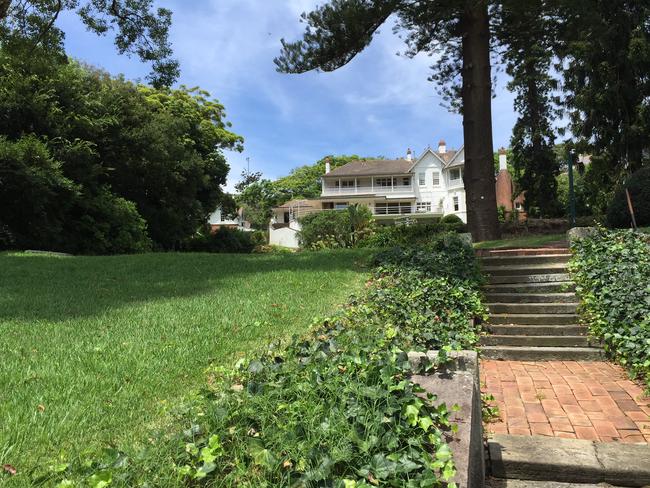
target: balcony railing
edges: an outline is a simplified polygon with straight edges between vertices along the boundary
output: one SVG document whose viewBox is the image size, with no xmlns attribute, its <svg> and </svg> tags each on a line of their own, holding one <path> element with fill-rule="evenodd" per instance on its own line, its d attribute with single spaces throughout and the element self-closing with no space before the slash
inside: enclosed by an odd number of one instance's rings
<svg viewBox="0 0 650 488">
<path fill-rule="evenodd" d="M 322 196 L 343 195 L 366 194 L 378 194 L 413 193 L 414 189 L 413 185 L 405 185 L 383 186 L 376 185 L 372 186 L 340 187 L 331 187 L 327 186 L 322 189 Z"/>
<path fill-rule="evenodd" d="M 381 216 L 384 215 L 397 215 L 430 214 L 443 214 L 444 212 L 443 207 L 418 208 L 415 206 L 401 206 L 397 207 L 385 207 L 373 208 L 372 211 L 373 215 Z"/>
</svg>

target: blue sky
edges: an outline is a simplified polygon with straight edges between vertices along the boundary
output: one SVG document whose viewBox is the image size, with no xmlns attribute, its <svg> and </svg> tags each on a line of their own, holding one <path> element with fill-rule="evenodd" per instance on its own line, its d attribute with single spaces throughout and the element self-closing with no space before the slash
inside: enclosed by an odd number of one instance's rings
<svg viewBox="0 0 650 488">
<path fill-rule="evenodd" d="M 294 167 L 312 163 L 328 154 L 356 154 L 364 156 L 402 157 L 410 146 L 417 155 L 429 145 L 435 146 L 442 137 L 451 149 L 462 145 L 462 119 L 442 108 L 434 85 L 427 80 L 434 59 L 422 54 L 411 60 L 395 55 L 404 45 L 392 32 L 390 23 L 384 26 L 370 47 L 337 72 L 288 75 L 277 73 L 272 59 L 280 52 L 280 38 L 297 39 L 304 27 L 299 21 L 299 15 L 323 0 L 157 0 L 158 5 L 168 7 L 174 12 L 171 38 L 176 57 L 180 60 L 182 73 L 179 83 L 206 89 L 225 106 L 233 131 L 245 137 L 245 152 L 228 154 L 231 170 L 228 187 L 232 188 L 249 156 L 252 170 L 262 171 L 265 177 L 274 178 L 285 175 Z M 76 16 L 70 14 L 62 17 L 59 23 L 66 33 L 66 48 L 70 55 L 115 74 L 122 73 L 129 79 L 144 79 L 150 68 L 136 59 L 118 55 L 109 36 L 101 38 L 87 32 Z M 493 102 L 494 148 L 507 145 L 516 116 L 512 107 L 512 94 L 505 89 L 505 80 L 500 79 Z"/>
</svg>

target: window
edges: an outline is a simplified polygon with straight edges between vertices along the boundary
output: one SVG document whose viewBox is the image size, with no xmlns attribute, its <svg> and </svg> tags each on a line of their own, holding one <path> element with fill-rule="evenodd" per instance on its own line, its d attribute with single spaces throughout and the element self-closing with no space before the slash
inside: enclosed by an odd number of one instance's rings
<svg viewBox="0 0 650 488">
<path fill-rule="evenodd" d="M 523 206 L 520 202 L 516 202 L 515 205 L 516 210 L 520 211 L 523 210 Z"/>
<path fill-rule="evenodd" d="M 416 205 L 416 212 L 423 213 L 430 213 L 431 211 L 431 202 L 418 202 Z"/>
<path fill-rule="evenodd" d="M 403 186 L 410 186 L 411 182 L 411 181 L 410 177 L 404 177 L 403 176 L 402 181 Z"/>
<path fill-rule="evenodd" d="M 453 203 L 454 211 L 459 211 L 459 198 L 458 196 L 454 196 L 453 199 Z"/>
<path fill-rule="evenodd" d="M 343 188 L 354 188 L 355 186 L 355 180 L 341 180 L 340 183 L 340 187 Z M 339 187 L 339 181 L 336 181 L 336 187 Z"/>
<path fill-rule="evenodd" d="M 426 184 L 426 174 L 423 172 L 419 172 L 418 175 L 419 186 L 425 186 Z"/>
<path fill-rule="evenodd" d="M 433 173 L 433 186 L 435 187 L 439 187 L 440 185 L 440 173 L 436 171 L 434 172 Z"/>
<path fill-rule="evenodd" d="M 374 182 L 376 186 L 384 187 L 388 187 L 392 186 L 392 178 L 375 178 Z"/>
<path fill-rule="evenodd" d="M 458 168 L 454 169 L 451 169 L 450 172 L 450 181 L 455 182 L 459 182 L 457 181 L 461 179 L 461 170 Z"/>
<path fill-rule="evenodd" d="M 343 210 L 348 208 L 349 204 L 346 202 L 342 202 L 338 203 L 338 202 L 334 204 L 334 209 L 339 210 Z"/>
</svg>

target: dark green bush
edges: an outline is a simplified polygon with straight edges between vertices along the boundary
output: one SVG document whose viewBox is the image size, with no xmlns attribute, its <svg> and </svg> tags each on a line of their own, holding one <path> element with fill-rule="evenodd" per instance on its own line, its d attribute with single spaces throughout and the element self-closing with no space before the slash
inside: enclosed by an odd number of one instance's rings
<svg viewBox="0 0 650 488">
<path fill-rule="evenodd" d="M 650 388 L 650 244 L 648 236 L 630 231 L 608 231 L 601 228 L 592 236 L 579 240 L 572 245 L 573 257 L 570 264 L 570 270 L 577 285 L 577 290 L 582 302 L 581 308 L 585 322 L 590 328 L 591 333 L 603 340 L 606 351 L 628 369 L 634 376 L 642 378 Z"/>
<path fill-rule="evenodd" d="M 630 228 L 632 224 L 632 219 L 629 210 L 625 190 L 627 188 L 630 194 L 634 210 L 636 222 L 638 226 L 646 226 L 650 225 L 650 166 L 633 173 L 623 187 L 616 192 L 612 201 L 608 207 L 607 214 L 607 222 L 609 226 L 616 228 Z"/>
<path fill-rule="evenodd" d="M 246 232 L 235 229 L 226 228 L 224 227 L 213 233 L 207 231 L 190 239 L 184 243 L 183 250 L 194 252 L 227 253 L 251 253 L 255 247 L 253 232 Z"/>
<path fill-rule="evenodd" d="M 463 224 L 463 223 L 462 219 L 458 216 L 454 214 L 449 214 L 444 216 L 443 216 L 440 222 L 444 224 Z"/>
<path fill-rule="evenodd" d="M 344 210 L 327 210 L 307 215 L 300 219 L 301 229 L 298 233 L 299 243 L 303 249 L 347 248 L 356 246 L 372 232 L 372 213 L 365 205 L 353 205 Z"/>
</svg>

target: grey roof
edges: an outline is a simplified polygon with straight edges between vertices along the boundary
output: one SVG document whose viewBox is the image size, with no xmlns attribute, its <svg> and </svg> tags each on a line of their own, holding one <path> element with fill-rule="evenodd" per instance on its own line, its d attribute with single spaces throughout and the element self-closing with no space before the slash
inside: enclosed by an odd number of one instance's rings
<svg viewBox="0 0 650 488">
<path fill-rule="evenodd" d="M 352 161 L 322 176 L 327 177 L 354 176 L 400 175 L 398 174 L 408 174 L 410 169 L 414 162 L 405 159 L 387 160 L 380 159 L 376 160 L 358 160 Z"/>
</svg>

